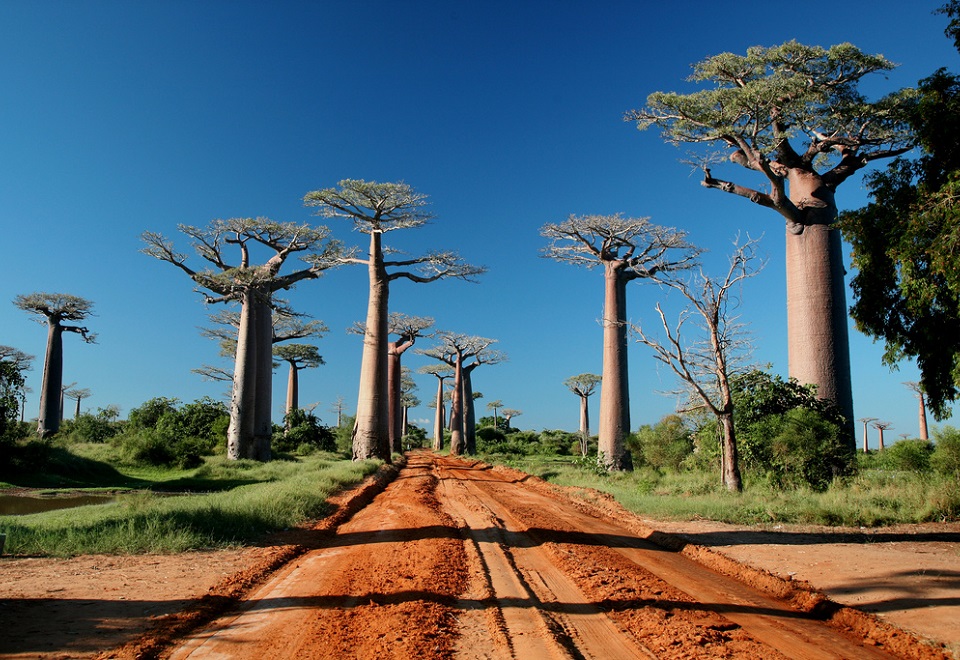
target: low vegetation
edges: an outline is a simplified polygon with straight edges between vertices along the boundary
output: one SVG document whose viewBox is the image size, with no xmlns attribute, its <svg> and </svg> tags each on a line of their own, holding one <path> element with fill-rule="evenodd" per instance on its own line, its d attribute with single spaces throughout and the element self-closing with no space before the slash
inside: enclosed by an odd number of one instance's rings
<svg viewBox="0 0 960 660">
<path fill-rule="evenodd" d="M 960 521 L 960 430 L 947 426 L 936 431 L 934 441 L 902 440 L 883 451 L 857 455 L 853 467 L 828 479 L 821 478 L 831 467 L 811 459 L 805 462 L 795 443 L 781 446 L 784 437 L 798 438 L 814 433 L 823 421 L 804 427 L 798 435 L 785 436 L 780 433 L 769 436 L 769 461 L 756 460 L 745 469 L 743 493 L 731 493 L 721 486 L 719 457 L 714 445 L 686 430 L 674 415 L 651 427 L 644 427 L 627 441 L 636 466 L 633 472 L 609 473 L 597 462 L 596 455 L 576 456 L 576 436 L 568 433 L 569 449 L 556 453 L 558 431 L 509 433 L 492 443 L 479 443 L 487 451 L 480 458 L 527 472 L 559 485 L 607 492 L 628 509 L 646 517 L 677 520 L 705 519 L 737 524 L 814 524 L 838 526 L 877 526 L 901 523 Z M 802 415 L 785 415 L 784 428 L 800 425 Z M 785 452 L 781 459 L 776 456 L 781 449 Z M 805 482 L 804 475 L 815 475 Z"/>
<path fill-rule="evenodd" d="M 288 528 L 326 514 L 326 499 L 336 490 L 353 485 L 376 470 L 382 461 L 349 461 L 349 429 L 328 429 L 310 414 L 300 411 L 289 420 L 290 428 L 275 428 L 278 459 L 267 463 L 226 459 L 226 430 L 229 417 L 223 404 L 206 399 L 182 405 L 176 399 L 156 398 L 131 411 L 127 421 L 118 421 L 113 410 L 82 414 L 64 423 L 57 435 L 48 439 L 27 439 L 31 429 L 19 429 L 20 439 L 4 441 L 0 466 L 0 487 L 30 487 L 50 491 L 113 492 L 116 499 L 106 504 L 20 516 L 0 516 L 0 533 L 7 534 L 5 553 L 25 555 L 66 556 L 90 553 L 176 552 L 249 543 L 270 532 Z"/>
</svg>

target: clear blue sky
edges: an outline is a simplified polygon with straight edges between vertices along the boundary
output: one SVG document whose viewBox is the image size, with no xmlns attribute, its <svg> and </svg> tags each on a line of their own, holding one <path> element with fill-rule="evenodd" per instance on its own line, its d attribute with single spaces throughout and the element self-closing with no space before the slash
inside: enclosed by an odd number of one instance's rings
<svg viewBox="0 0 960 660">
<path fill-rule="evenodd" d="M 890 0 L 788 3 L 640 2 L 255 2 L 6 0 L 0 3 L 0 238 L 4 276 L 0 281 L 0 342 L 38 356 L 29 378 L 28 415 L 35 415 L 46 332 L 9 302 L 18 294 L 39 291 L 67 292 L 94 300 L 97 315 L 88 321 L 100 343 L 86 346 L 73 334 L 65 338 L 65 380 L 93 390 L 85 410 L 116 403 L 125 413 L 151 397 L 221 396 L 224 386 L 202 381 L 190 369 L 219 360 L 216 345 L 198 334 L 208 312 L 182 272 L 139 253 L 142 230 L 161 231 L 188 249 L 175 227 L 235 216 L 267 216 L 279 221 L 318 221 L 301 203 L 304 193 L 350 178 L 406 182 L 430 197 L 437 220 L 425 229 L 387 235 L 392 244 L 414 252 L 437 248 L 457 249 L 468 261 L 490 268 L 480 282 L 394 283 L 391 310 L 436 318 L 438 328 L 496 338 L 511 361 L 474 372 L 475 389 L 490 399 L 521 410 L 520 427 L 576 429 L 578 401 L 561 383 L 568 375 L 600 371 L 602 275 L 542 259 L 539 227 L 574 214 L 619 212 L 687 230 L 692 241 L 712 250 L 707 267 L 720 266 L 737 232 L 760 237 L 769 266 L 747 286 L 742 312 L 755 337 L 756 359 L 787 375 L 782 221 L 771 212 L 698 184 L 678 149 L 663 144 L 656 131 L 639 132 L 621 116 L 657 90 L 683 90 L 691 64 L 711 54 L 792 40 L 827 46 L 848 41 L 902 65 L 886 78 L 877 76 L 866 88 L 874 96 L 914 83 L 939 67 L 960 68 L 957 53 L 942 33 L 946 20 L 931 13 L 942 2 Z M 296 308 L 326 322 L 331 332 L 318 343 L 327 365 L 303 374 L 301 399 L 331 423 L 330 405 L 342 394 L 351 413 L 356 401 L 361 339 L 344 331 L 366 313 L 366 272 L 355 266 L 300 285 L 289 297 Z M 886 438 L 917 433 L 916 402 L 901 382 L 918 378 L 910 364 L 892 373 L 880 363 L 882 347 L 851 329 L 856 416 L 881 417 L 895 425 Z M 631 406 L 634 428 L 672 411 L 675 400 L 658 394 L 676 384 L 641 345 L 630 345 Z M 628 291 L 628 316 L 651 327 L 659 289 L 637 284 Z M 837 196 L 842 209 L 860 206 L 866 199 L 859 179 L 846 182 Z M 335 235 L 352 244 L 365 244 L 343 221 L 329 220 Z M 285 369 L 276 378 L 276 420 L 282 413 Z M 419 376 L 421 400 L 433 397 L 436 379 Z M 408 353 L 404 364 L 417 368 L 425 359 Z M 421 406 L 412 417 L 426 419 L 431 411 Z"/>
</svg>

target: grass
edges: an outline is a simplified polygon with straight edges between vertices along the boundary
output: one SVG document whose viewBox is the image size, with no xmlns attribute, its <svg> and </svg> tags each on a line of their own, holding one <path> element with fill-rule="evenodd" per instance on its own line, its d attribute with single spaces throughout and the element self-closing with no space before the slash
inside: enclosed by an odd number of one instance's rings
<svg viewBox="0 0 960 660">
<path fill-rule="evenodd" d="M 229 547 L 253 541 L 269 532 L 288 528 L 326 513 L 326 499 L 336 490 L 355 484 L 379 468 L 379 461 L 354 462 L 331 455 L 314 455 L 295 460 L 279 460 L 264 464 L 251 461 L 228 461 L 221 457 L 210 458 L 197 470 L 175 470 L 114 468 L 114 473 L 99 469 L 92 471 L 101 477 L 99 484 L 89 477 L 81 482 L 100 489 L 112 485 L 129 489 L 133 483 L 156 491 L 179 492 L 208 491 L 203 494 L 165 495 L 144 490 L 122 494 L 113 503 L 21 516 L 0 516 L 0 533 L 7 534 L 5 553 L 36 556 L 71 556 L 81 554 L 175 553 L 190 550 Z M 79 448 L 76 456 L 78 466 L 92 460 L 90 456 L 100 449 Z"/>
<path fill-rule="evenodd" d="M 536 455 L 523 457 L 484 456 L 485 461 L 507 465 L 563 486 L 593 489 L 608 493 L 629 510 L 649 518 L 668 520 L 705 519 L 736 524 L 814 524 L 836 526 L 878 526 L 902 523 L 938 522 L 960 520 L 960 486 L 956 479 L 928 473 L 864 469 L 854 476 L 837 479 L 825 492 L 802 489 L 784 490 L 773 488 L 760 477 L 745 475 L 743 493 L 728 493 L 719 485 L 719 476 L 702 472 L 662 473 L 649 468 L 642 468 L 630 473 L 601 474 L 570 457 Z"/>
</svg>

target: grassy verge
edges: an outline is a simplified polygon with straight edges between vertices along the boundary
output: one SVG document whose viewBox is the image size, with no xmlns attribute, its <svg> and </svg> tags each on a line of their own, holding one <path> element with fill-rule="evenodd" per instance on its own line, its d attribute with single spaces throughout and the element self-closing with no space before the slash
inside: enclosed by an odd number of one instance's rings
<svg viewBox="0 0 960 660">
<path fill-rule="evenodd" d="M 728 493 L 720 487 L 718 476 L 702 472 L 663 473 L 647 468 L 628 473 L 601 474 L 570 457 L 554 456 L 511 457 L 494 455 L 481 457 L 485 461 L 510 466 L 560 485 L 594 489 L 608 493 L 627 509 L 649 518 L 669 520 L 705 519 L 737 524 L 815 524 L 837 526 L 877 526 L 901 523 L 935 522 L 960 520 L 960 485 L 956 480 L 927 473 L 865 469 L 854 476 L 838 479 L 823 493 L 806 489 L 776 490 L 759 479 L 746 477 L 743 493 Z"/>
<path fill-rule="evenodd" d="M 121 467 L 112 479 L 125 484 L 165 491 L 221 491 L 202 494 L 164 495 L 147 491 L 121 494 L 114 503 L 22 516 L 0 516 L 0 533 L 7 533 L 6 554 L 68 556 L 91 553 L 124 554 L 147 552 L 169 553 L 208 548 L 226 547 L 251 541 L 268 532 L 288 528 L 326 513 L 325 500 L 336 490 L 357 483 L 380 466 L 376 461 L 354 462 L 330 455 L 315 455 L 296 460 L 262 463 L 211 458 L 202 466 L 194 470 L 141 471 L 137 475 Z M 101 480 L 94 484 L 88 479 L 82 483 L 103 488 L 106 484 Z"/>
</svg>

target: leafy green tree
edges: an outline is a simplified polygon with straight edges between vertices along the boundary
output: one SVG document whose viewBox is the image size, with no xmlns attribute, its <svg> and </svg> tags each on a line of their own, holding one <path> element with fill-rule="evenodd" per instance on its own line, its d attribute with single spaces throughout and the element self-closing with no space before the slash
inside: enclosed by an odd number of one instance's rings
<svg viewBox="0 0 960 660">
<path fill-rule="evenodd" d="M 11 430 L 17 427 L 19 412 L 19 402 L 20 394 L 25 382 L 21 371 L 14 362 L 0 359 L 0 442 L 9 436 Z"/>
<path fill-rule="evenodd" d="M 602 389 L 599 416 L 599 444 L 600 460 L 608 470 L 631 470 L 630 455 L 623 442 L 630 431 L 629 390 L 628 383 L 626 286 L 629 282 L 648 280 L 659 271 L 688 268 L 699 252 L 688 243 L 684 232 L 652 224 L 648 218 L 626 218 L 618 215 L 602 215 L 572 216 L 560 223 L 543 225 L 539 233 L 551 242 L 542 252 L 545 257 L 589 269 L 602 266 L 604 278 Z"/>
<path fill-rule="evenodd" d="M 17 295 L 13 304 L 20 309 L 36 316 L 38 321 L 47 325 L 48 334 L 41 389 L 40 406 L 37 432 L 41 438 L 46 438 L 56 433 L 61 422 L 61 396 L 63 385 L 63 359 L 62 336 L 64 332 L 78 333 L 88 343 L 95 343 L 95 335 L 91 334 L 85 326 L 66 324 L 84 320 L 92 315 L 93 303 L 83 298 L 68 294 L 39 292 L 25 295 Z"/>
<path fill-rule="evenodd" d="M 364 339 L 353 451 L 355 460 L 377 457 L 390 461 L 390 428 L 388 376 L 389 288 L 391 282 L 402 278 L 418 283 L 427 283 L 446 278 L 471 280 L 486 269 L 467 264 L 453 251 L 437 251 L 418 256 L 393 259 L 387 257 L 390 253 L 383 245 L 383 234 L 391 231 L 421 227 L 432 217 L 425 209 L 427 198 L 404 183 L 382 183 L 359 180 L 341 180 L 337 187 L 313 191 L 305 194 L 304 203 L 318 209 L 317 213 L 324 217 L 341 217 L 352 221 L 356 230 L 370 236 L 367 259 L 351 258 L 350 262 L 367 265 L 369 282 L 368 310 L 364 328 Z"/>
<path fill-rule="evenodd" d="M 724 52 L 697 63 L 690 80 L 706 88 L 689 94 L 655 92 L 648 97 L 646 107 L 626 114 L 641 130 L 656 125 L 669 143 L 721 147 L 728 155 L 701 152 L 704 186 L 741 197 L 779 214 L 786 222 L 788 337 L 790 374 L 802 382 L 816 385 L 819 396 L 836 401 L 847 420 L 848 442 L 853 446 L 853 411 L 841 236 L 835 228 L 838 212 L 835 196 L 838 186 L 871 162 L 905 153 L 912 145 L 911 131 L 901 120 L 911 92 L 898 92 L 871 103 L 857 89 L 865 76 L 890 70 L 894 65 L 880 55 L 868 55 L 849 43 L 824 49 L 791 41 L 778 46 L 749 48 L 745 55 Z M 710 165 L 726 161 L 749 171 L 762 184 L 739 183 L 714 177 Z"/>
<path fill-rule="evenodd" d="M 852 263 L 857 272 L 851 281 L 855 299 L 850 313 L 861 331 L 885 342 L 884 362 L 894 368 L 902 360 L 915 359 L 921 373 L 920 385 L 937 420 L 948 416 L 948 404 L 960 396 L 960 272 L 955 259 L 960 239 L 960 99 L 960 78 L 941 69 L 918 84 L 918 95 L 907 118 L 916 135 L 923 154 L 915 160 L 898 159 L 866 179 L 872 201 L 861 209 L 843 214 L 842 227 L 845 239 L 852 245 Z M 954 2 L 947 6 L 953 21 L 947 33 L 955 36 L 960 5 Z"/>
</svg>

